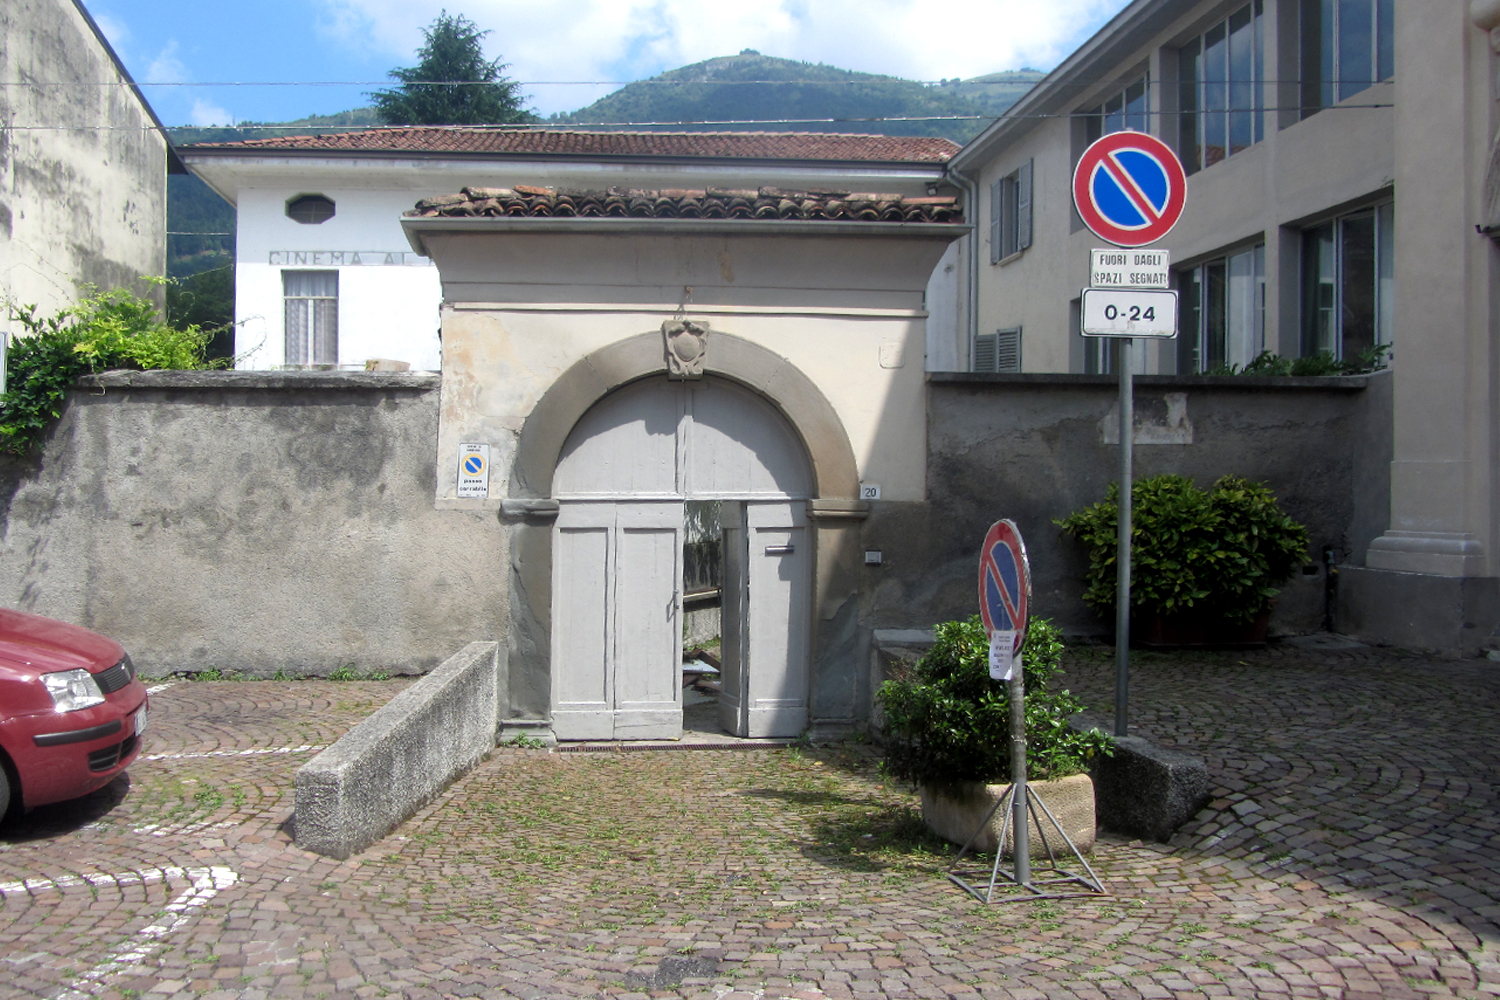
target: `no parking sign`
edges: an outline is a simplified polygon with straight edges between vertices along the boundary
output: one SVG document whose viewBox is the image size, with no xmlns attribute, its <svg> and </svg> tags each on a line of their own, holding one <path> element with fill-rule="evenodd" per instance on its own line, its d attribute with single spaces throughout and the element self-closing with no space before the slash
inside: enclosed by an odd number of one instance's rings
<svg viewBox="0 0 1500 1000">
<path fill-rule="evenodd" d="M 1073 178 L 1073 196 L 1078 212 L 1088 228 L 1103 239 L 1118 246 L 1132 248 L 1154 243 L 1167 235 L 1181 217 L 1186 201 L 1187 176 L 1175 152 L 1161 140 L 1143 132 L 1126 131 L 1111 133 L 1091 144 L 1080 158 Z"/>
<path fill-rule="evenodd" d="M 1012 666 L 1019 665 L 1021 650 L 1024 644 L 1031 591 L 1029 563 L 1020 533 L 1013 521 L 1003 518 L 990 527 L 981 550 L 979 572 L 979 590 L 981 619 L 990 638 L 990 673 L 996 679 L 1009 679 Z"/>
</svg>

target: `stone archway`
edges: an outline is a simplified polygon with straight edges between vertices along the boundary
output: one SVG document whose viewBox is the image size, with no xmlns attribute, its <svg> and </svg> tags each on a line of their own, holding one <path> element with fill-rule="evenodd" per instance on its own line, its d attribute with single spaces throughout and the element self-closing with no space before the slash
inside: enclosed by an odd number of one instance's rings
<svg viewBox="0 0 1500 1000">
<path fill-rule="evenodd" d="M 535 405 L 520 433 L 501 517 L 511 522 L 509 672 L 507 696 L 510 719 L 545 719 L 550 713 L 553 603 L 553 527 L 560 507 L 554 495 L 554 475 L 567 438 L 588 410 L 614 390 L 644 378 L 669 372 L 662 332 L 654 331 L 627 338 L 591 352 L 564 372 Z M 702 370 L 752 390 L 784 416 L 804 446 L 813 479 L 813 496 L 805 505 L 813 542 L 813 612 L 811 722 L 816 725 L 818 703 L 850 704 L 847 693 L 820 690 L 820 655 L 834 634 L 846 628 L 858 583 L 858 523 L 866 516 L 868 505 L 858 499 L 859 475 L 852 447 L 836 411 L 815 384 L 788 359 L 741 337 L 714 331 Z M 850 685 L 846 664 L 836 684 Z"/>
<path fill-rule="evenodd" d="M 548 389 L 527 418 L 520 434 L 508 492 L 513 499 L 551 498 L 553 473 L 566 438 L 581 417 L 609 392 L 637 379 L 668 372 L 662 333 L 654 331 L 631 337 L 594 351 L 574 364 Z M 815 384 L 790 361 L 749 340 L 715 331 L 712 335 L 703 371 L 729 379 L 752 389 L 775 406 L 799 433 L 812 465 L 817 499 L 857 501 L 858 473 L 853 451 L 836 411 Z"/>
</svg>

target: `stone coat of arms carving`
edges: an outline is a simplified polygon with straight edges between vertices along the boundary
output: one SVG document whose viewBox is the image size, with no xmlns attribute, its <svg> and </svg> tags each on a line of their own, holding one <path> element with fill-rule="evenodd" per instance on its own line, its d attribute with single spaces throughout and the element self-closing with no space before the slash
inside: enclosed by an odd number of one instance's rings
<svg viewBox="0 0 1500 1000">
<path fill-rule="evenodd" d="M 667 320 L 662 326 L 669 379 L 697 379 L 703 376 L 709 330 L 708 324 L 682 320 Z"/>
</svg>

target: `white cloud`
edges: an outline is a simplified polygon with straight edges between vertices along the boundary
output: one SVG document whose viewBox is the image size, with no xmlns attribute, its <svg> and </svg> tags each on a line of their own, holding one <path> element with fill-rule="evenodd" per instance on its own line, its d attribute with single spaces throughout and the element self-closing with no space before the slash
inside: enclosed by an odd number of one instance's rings
<svg viewBox="0 0 1500 1000">
<path fill-rule="evenodd" d="M 131 33 L 128 26 L 122 21 L 103 13 L 94 13 L 93 17 L 96 24 L 117 53 L 123 53 L 125 47 L 131 39 Z"/>
<path fill-rule="evenodd" d="M 482 28 L 493 29 L 485 41 L 488 54 L 510 63 L 509 77 L 521 81 L 634 80 L 682 65 L 751 48 L 768 55 L 923 80 L 972 76 L 1025 66 L 1050 69 L 1108 17 L 1124 7 L 1126 0 L 724 0 L 553 0 L 543 3 L 514 0 L 468 0 L 462 12 Z M 449 0 L 323 0 L 326 14 L 320 28 L 330 38 L 364 56 L 409 66 L 421 39 L 421 28 L 430 23 Z M 572 110 L 614 88 L 527 87 L 538 111 Z"/>
<path fill-rule="evenodd" d="M 177 57 L 178 43 L 172 39 L 148 65 L 144 75 L 139 82 L 146 83 L 178 83 L 187 81 L 189 77 L 188 71 L 182 61 Z"/>
<path fill-rule="evenodd" d="M 194 100 L 189 116 L 189 123 L 195 126 L 203 127 L 234 124 L 233 116 L 228 110 L 206 99 L 199 98 Z"/>
</svg>

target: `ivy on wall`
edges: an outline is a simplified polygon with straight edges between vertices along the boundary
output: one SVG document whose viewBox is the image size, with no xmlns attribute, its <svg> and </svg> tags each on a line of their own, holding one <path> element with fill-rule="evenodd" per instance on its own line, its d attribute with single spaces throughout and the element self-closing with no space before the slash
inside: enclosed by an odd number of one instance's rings
<svg viewBox="0 0 1500 1000">
<path fill-rule="evenodd" d="M 151 302 L 121 288 L 89 296 L 76 305 L 46 317 L 38 317 L 34 306 L 12 306 L 11 313 L 23 331 L 11 341 L 6 362 L 6 392 L 0 396 L 0 450 L 14 454 L 27 454 L 37 449 L 49 427 L 62 413 L 68 391 L 81 375 L 111 369 L 201 369 L 227 366 L 233 359 L 209 360 L 206 354 L 213 335 L 193 324 L 179 328 L 169 325 Z"/>
</svg>

